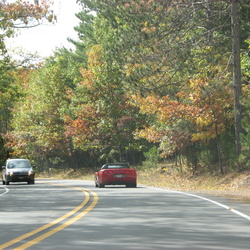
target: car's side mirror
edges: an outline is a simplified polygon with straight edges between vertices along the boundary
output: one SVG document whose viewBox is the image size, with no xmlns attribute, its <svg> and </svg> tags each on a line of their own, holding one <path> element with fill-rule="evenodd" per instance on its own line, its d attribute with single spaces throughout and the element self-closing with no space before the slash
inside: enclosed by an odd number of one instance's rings
<svg viewBox="0 0 250 250">
<path fill-rule="evenodd" d="M 2 169 L 5 169 L 7 167 L 3 166 L 2 165 Z"/>
</svg>

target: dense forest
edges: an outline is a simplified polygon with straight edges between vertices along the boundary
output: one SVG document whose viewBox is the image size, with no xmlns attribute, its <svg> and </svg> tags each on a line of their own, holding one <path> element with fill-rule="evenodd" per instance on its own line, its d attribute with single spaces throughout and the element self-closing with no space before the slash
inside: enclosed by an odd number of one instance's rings
<svg viewBox="0 0 250 250">
<path fill-rule="evenodd" d="M 31 27 L 44 20 L 51 22 L 56 19 L 46 2 L 39 5 L 20 1 L 10 4 L 0 1 L 0 53 L 0 159 L 2 163 L 9 157 L 23 157 L 31 159 L 42 171 L 51 168 L 94 168 L 106 162 L 128 162 L 132 165 L 139 165 L 146 162 L 153 167 L 159 161 L 169 161 L 180 167 L 184 166 L 191 172 L 204 171 L 225 173 L 229 171 L 238 171 L 250 168 L 250 0 L 126 0 L 79 0 L 79 11 L 76 15 L 80 21 L 79 26 L 74 28 L 78 35 L 77 41 L 69 38 L 76 50 L 57 49 L 52 56 L 37 64 L 33 63 L 32 58 L 17 62 L 11 59 L 5 45 L 5 38 L 14 34 L 18 24 Z"/>
</svg>

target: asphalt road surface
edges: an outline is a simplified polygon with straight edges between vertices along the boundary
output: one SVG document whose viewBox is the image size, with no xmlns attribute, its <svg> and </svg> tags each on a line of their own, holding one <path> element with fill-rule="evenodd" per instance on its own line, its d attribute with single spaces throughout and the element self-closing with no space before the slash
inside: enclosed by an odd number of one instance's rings
<svg viewBox="0 0 250 250">
<path fill-rule="evenodd" d="M 123 186 L 108 186 L 102 189 L 94 188 L 94 182 L 74 180 L 36 180 L 36 185 L 28 185 L 24 183 L 14 183 L 8 186 L 0 186 L 0 249 L 63 250 L 85 249 L 90 250 L 118 250 L 129 249 L 134 250 L 139 249 L 143 250 L 162 249 L 214 249 L 218 250 L 225 249 L 250 249 L 250 205 L 231 201 L 224 198 L 203 196 L 147 187 L 127 188 Z"/>
</svg>

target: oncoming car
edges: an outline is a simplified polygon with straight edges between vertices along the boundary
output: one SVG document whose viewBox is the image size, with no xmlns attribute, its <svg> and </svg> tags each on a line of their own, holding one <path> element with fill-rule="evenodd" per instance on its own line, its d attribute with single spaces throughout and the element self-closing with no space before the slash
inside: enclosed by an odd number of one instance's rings
<svg viewBox="0 0 250 250">
<path fill-rule="evenodd" d="M 108 163 L 104 165 L 103 165 L 100 171 L 95 172 L 94 176 L 95 180 L 95 186 L 97 187 L 104 188 L 106 184 L 107 185 L 126 185 L 126 187 L 136 187 L 137 185 L 137 179 L 136 172 L 135 170 L 130 168 L 128 164 L 122 163 Z"/>
<path fill-rule="evenodd" d="M 5 185 L 9 185 L 10 182 L 26 182 L 29 184 L 34 184 L 35 182 L 35 174 L 33 169 L 29 160 L 25 159 L 8 159 L 6 162 L 5 166 L 2 167 L 2 184 Z"/>
</svg>

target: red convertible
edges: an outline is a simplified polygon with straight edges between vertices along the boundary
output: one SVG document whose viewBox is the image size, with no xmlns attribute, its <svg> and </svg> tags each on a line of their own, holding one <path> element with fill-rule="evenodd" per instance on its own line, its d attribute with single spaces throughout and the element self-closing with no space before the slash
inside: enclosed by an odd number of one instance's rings
<svg viewBox="0 0 250 250">
<path fill-rule="evenodd" d="M 122 163 L 108 163 L 104 165 L 103 165 L 100 171 L 95 172 L 94 176 L 95 178 L 95 186 L 100 188 L 104 188 L 106 184 L 107 185 L 126 185 L 126 187 L 136 187 L 137 185 L 137 179 L 136 172 L 135 170 L 130 168 L 128 164 Z"/>
</svg>

